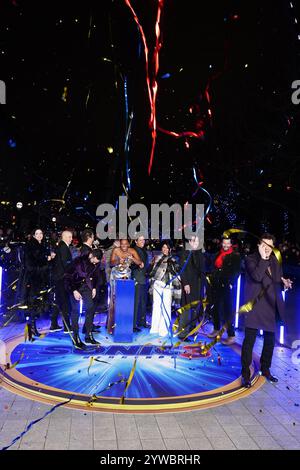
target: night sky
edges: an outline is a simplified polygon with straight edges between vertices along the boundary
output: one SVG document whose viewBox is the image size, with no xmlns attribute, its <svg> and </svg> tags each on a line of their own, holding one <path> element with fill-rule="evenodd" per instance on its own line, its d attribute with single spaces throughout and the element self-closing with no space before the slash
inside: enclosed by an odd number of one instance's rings
<svg viewBox="0 0 300 470">
<path fill-rule="evenodd" d="M 213 236 L 234 225 L 258 233 L 266 229 L 273 231 L 277 236 L 300 240 L 300 227 L 298 222 L 300 157 L 299 108 L 291 102 L 292 82 L 300 78 L 300 7 L 297 1 L 228 1 L 165 0 L 162 7 L 156 115 L 158 130 L 152 170 L 149 176 L 148 169 L 151 148 L 150 107 L 146 84 L 145 53 L 140 31 L 125 0 L 85 1 L 78 5 L 70 1 L 44 2 L 0 0 L 0 79 L 6 82 L 7 105 L 0 105 L 0 183 L 1 199 L 11 204 L 0 204 L 0 224 L 9 224 L 14 213 L 23 231 L 38 222 L 51 226 L 51 217 L 56 216 L 58 229 L 69 224 L 96 226 L 95 209 L 102 202 L 115 202 L 125 189 L 131 202 L 208 203 L 208 197 L 200 190 L 192 197 L 198 187 L 193 175 L 212 196 L 213 202 L 206 225 L 207 232 Z M 153 80 L 154 68 L 155 23 L 158 0 L 132 0 L 131 4 L 144 31 L 149 51 L 149 78 Z M 23 201 L 23 209 L 16 212 L 15 203 Z M 66 201 L 61 210 L 61 202 L 46 201 L 62 198 Z M 185 136 L 186 131 L 194 133 L 195 137 Z"/>
</svg>

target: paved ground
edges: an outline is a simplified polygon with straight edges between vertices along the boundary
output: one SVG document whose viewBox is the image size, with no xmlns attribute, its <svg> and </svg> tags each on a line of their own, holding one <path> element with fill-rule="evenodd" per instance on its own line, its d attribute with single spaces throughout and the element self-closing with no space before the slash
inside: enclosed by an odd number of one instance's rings
<svg viewBox="0 0 300 470">
<path fill-rule="evenodd" d="M 256 392 L 248 397 L 230 404 L 206 410 L 163 414 L 117 414 L 76 411 L 65 408 L 60 408 L 37 424 L 20 440 L 10 448 L 14 449 L 101 449 L 105 450 L 118 449 L 132 450 L 143 449 L 147 450 L 174 449 L 178 450 L 227 449 L 300 449 L 300 405 L 300 377 L 300 365 L 293 364 L 291 359 L 292 351 L 278 346 L 274 355 L 272 371 L 281 380 L 275 385 L 267 383 Z M 21 433 L 29 422 L 42 416 L 51 406 L 32 401 L 10 393 L 0 386 L 0 448 L 9 445 L 15 436 Z M 23 328 L 19 323 L 0 330 L 0 338 L 10 337 L 15 329 Z M 256 351 L 260 352 L 263 340 L 257 339 Z M 241 332 L 238 336 L 238 342 L 243 341 Z"/>
</svg>

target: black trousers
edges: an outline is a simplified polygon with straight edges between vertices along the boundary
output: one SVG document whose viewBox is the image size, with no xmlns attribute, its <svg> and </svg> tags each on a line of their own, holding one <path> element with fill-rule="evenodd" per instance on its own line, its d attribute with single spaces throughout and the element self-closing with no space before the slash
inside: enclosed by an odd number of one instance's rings
<svg viewBox="0 0 300 470">
<path fill-rule="evenodd" d="M 85 307 L 85 321 L 84 326 L 86 336 L 87 335 L 92 332 L 94 315 L 96 306 L 94 299 L 92 297 L 92 291 L 86 286 L 85 286 L 81 288 L 80 287 L 79 291 L 82 297 L 83 303 Z M 78 334 L 79 330 L 79 326 L 78 322 L 79 318 L 79 302 L 75 300 L 73 293 L 70 294 L 71 310 L 71 323 L 72 329 L 75 334 Z"/>
<path fill-rule="evenodd" d="M 227 323 L 229 324 L 227 331 L 229 337 L 235 336 L 235 332 L 233 322 L 233 315 L 234 317 L 232 298 L 232 290 L 229 286 L 225 285 L 226 286 L 217 286 L 213 287 L 212 292 L 212 301 L 214 305 L 212 312 L 214 328 L 216 330 L 220 330 L 221 326 L 221 318 L 224 324 Z"/>
<path fill-rule="evenodd" d="M 196 327 L 199 320 L 198 316 L 199 307 L 195 307 L 197 308 L 192 308 L 188 310 L 187 310 L 179 315 L 179 319 L 178 328 L 180 332 L 178 336 L 179 340 L 184 338 Z M 190 303 L 194 301 L 196 299 L 190 300 L 190 295 L 186 295 L 186 300 L 185 305 Z"/>
<path fill-rule="evenodd" d="M 29 309 L 30 315 L 30 320 L 33 321 L 40 316 L 41 307 L 41 303 L 40 302 L 37 298 L 40 294 L 39 293 L 42 288 L 42 285 L 38 286 L 33 283 L 31 283 L 28 289 L 27 303 L 30 310 Z"/>
<path fill-rule="evenodd" d="M 68 292 L 65 290 L 64 281 L 60 280 L 55 282 L 55 301 L 59 308 L 61 312 L 64 322 L 64 326 L 65 328 L 65 324 L 69 325 L 70 304 Z M 51 320 L 53 324 L 57 323 L 57 320 L 59 311 L 55 308 L 53 311 Z"/>
<path fill-rule="evenodd" d="M 142 326 L 146 324 L 146 315 L 147 293 L 147 285 L 145 284 L 136 283 L 135 286 L 134 312 L 133 326 L 134 328 L 137 326 Z"/>
<path fill-rule="evenodd" d="M 241 357 L 242 365 L 242 376 L 250 380 L 250 367 L 252 360 L 252 355 L 253 349 L 257 335 L 258 329 L 249 328 L 245 328 L 245 335 L 242 347 L 242 353 Z M 272 359 L 275 343 L 275 332 L 270 332 L 264 331 L 264 339 L 263 348 L 260 359 L 261 367 L 262 372 L 270 370 Z"/>
<path fill-rule="evenodd" d="M 197 325 L 199 321 L 200 312 L 202 312 L 202 307 L 203 306 L 199 305 L 195 307 L 185 311 L 179 315 L 179 325 L 178 323 L 179 333 L 178 338 L 181 339 L 185 338 Z M 202 299 L 200 288 L 200 283 L 199 285 L 199 289 L 193 289 L 190 294 L 186 294 L 184 290 L 182 290 L 182 294 L 181 305 L 184 306 L 192 302 L 197 300 Z"/>
</svg>

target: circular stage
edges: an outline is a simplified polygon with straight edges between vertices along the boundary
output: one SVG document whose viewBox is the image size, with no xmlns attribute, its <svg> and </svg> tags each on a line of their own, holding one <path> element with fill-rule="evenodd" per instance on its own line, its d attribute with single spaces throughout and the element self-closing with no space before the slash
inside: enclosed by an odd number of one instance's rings
<svg viewBox="0 0 300 470">
<path fill-rule="evenodd" d="M 3 381 L 2 385 L 13 392 L 38 401 L 54 404 L 72 399 L 66 406 L 93 411 L 138 412 L 170 412 L 217 406 L 245 396 L 254 391 L 265 382 L 258 372 L 258 363 L 256 357 L 252 369 L 252 388 L 247 390 L 241 387 L 240 370 L 240 345 L 234 345 L 230 347 L 218 343 L 206 357 L 199 357 L 190 347 L 190 343 L 173 348 L 155 335 L 150 335 L 148 331 L 136 334 L 131 344 L 115 344 L 112 338 L 100 333 L 95 335 L 101 346 L 87 346 L 87 350 L 83 351 L 74 349 L 69 335 L 62 332 L 52 333 L 45 332 L 45 336 L 32 342 L 24 342 L 24 336 L 13 337 L 6 341 L 8 357 L 14 367 L 1 371 Z M 131 383 L 125 391 L 126 382 L 134 368 L 134 373 Z M 197 341 L 208 341 L 207 337 L 199 335 Z"/>
</svg>

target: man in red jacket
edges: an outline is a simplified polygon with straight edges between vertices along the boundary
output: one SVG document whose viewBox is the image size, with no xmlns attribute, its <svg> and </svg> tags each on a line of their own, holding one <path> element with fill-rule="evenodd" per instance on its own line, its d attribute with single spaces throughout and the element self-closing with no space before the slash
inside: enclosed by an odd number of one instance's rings
<svg viewBox="0 0 300 470">
<path fill-rule="evenodd" d="M 223 340 L 222 339 L 223 344 L 229 345 L 235 343 L 235 332 L 233 322 L 233 315 L 234 315 L 232 298 L 233 294 L 233 288 L 240 273 L 241 262 L 239 253 L 237 253 L 233 248 L 231 238 L 223 238 L 221 250 L 217 255 L 215 261 L 215 269 L 212 274 L 211 279 L 211 294 L 213 305 L 213 318 L 214 330 L 207 336 L 212 338 L 216 337 L 221 327 L 221 319 L 223 319 L 223 324 L 228 324 L 227 332 L 228 338 Z"/>
</svg>

